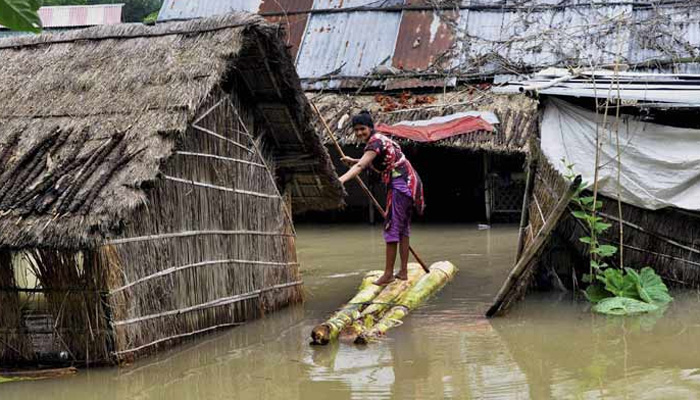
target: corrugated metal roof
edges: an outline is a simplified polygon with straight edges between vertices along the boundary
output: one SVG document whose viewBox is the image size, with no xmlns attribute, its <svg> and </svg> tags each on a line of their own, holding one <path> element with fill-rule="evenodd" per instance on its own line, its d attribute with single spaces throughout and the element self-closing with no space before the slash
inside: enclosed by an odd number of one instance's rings
<svg viewBox="0 0 700 400">
<path fill-rule="evenodd" d="M 460 14 L 461 36 L 458 40 L 461 45 L 461 56 L 454 61 L 461 70 L 502 71 L 504 59 L 515 69 L 525 66 L 534 68 L 580 60 L 596 64 L 613 62 L 617 53 L 624 55 L 628 55 L 629 32 L 624 29 L 618 34 L 615 29 L 617 18 L 630 18 L 632 10 L 631 5 L 606 6 L 575 8 L 552 8 L 531 12 L 488 10 L 462 10 Z"/>
<path fill-rule="evenodd" d="M 380 65 L 390 66 L 398 31 L 401 14 L 397 13 L 369 12 L 354 12 L 352 13 L 324 14 L 315 14 L 311 16 L 297 58 L 297 72 L 301 78 L 317 78 L 326 75 L 337 75 L 347 77 L 361 77 L 371 72 Z"/>
<path fill-rule="evenodd" d="M 641 63 L 651 60 L 669 56 L 670 50 L 674 57 L 680 57 L 697 56 L 697 50 L 700 46 L 700 22 L 698 18 L 698 10 L 686 7 L 668 7 L 662 18 L 655 17 L 653 9 L 636 10 L 635 18 L 642 20 L 655 19 L 655 26 L 653 30 L 641 29 L 636 30 L 634 34 L 635 38 L 630 49 L 630 61 L 634 63 Z M 687 41 L 683 47 L 678 45 L 683 41 Z"/>
<path fill-rule="evenodd" d="M 451 48 L 454 42 L 455 32 L 451 25 L 442 20 L 435 11 L 405 11 L 402 16 L 397 40 L 393 58 L 393 66 L 405 70 L 424 70 L 434 65 L 438 61 L 442 61 L 434 66 L 438 69 L 449 66 L 449 59 L 445 58 L 438 60 L 446 52 Z M 449 18 L 453 21 L 457 21 L 458 13 L 451 11 L 447 11 L 444 18 Z"/>
<path fill-rule="evenodd" d="M 262 0 L 259 9 L 260 14 L 271 13 L 280 13 L 283 15 L 275 16 L 267 16 L 266 19 L 271 22 L 279 23 L 285 28 L 287 44 L 292 47 L 290 49 L 292 57 L 296 57 L 300 45 L 308 22 L 308 14 L 293 14 L 289 15 L 285 13 L 301 10 L 307 10 L 311 8 L 313 4 L 313 0 L 287 0 L 283 1 L 275 0 Z"/>
<path fill-rule="evenodd" d="M 361 7 L 386 7 L 399 5 L 403 5 L 403 0 L 315 0 L 312 8 L 316 10 L 329 9 L 337 9 Z"/>
<path fill-rule="evenodd" d="M 260 4 L 260 0 L 165 0 L 162 5 L 158 17 L 158 21 L 177 20 L 212 16 L 226 14 L 235 11 L 245 11 L 254 13 L 258 12 Z"/>
<path fill-rule="evenodd" d="M 649 106 L 645 103 L 661 103 L 666 107 L 680 106 L 685 107 L 700 107 L 700 75 L 686 74 L 667 74 L 631 72 L 616 72 L 607 70 L 585 71 L 579 75 L 573 76 L 565 69 L 548 69 L 536 74 L 533 78 L 523 81 L 510 82 L 505 86 L 493 89 L 495 93 L 505 93 L 534 92 L 544 95 L 598 98 L 604 99 L 610 97 L 628 101 L 627 105 Z"/>
<path fill-rule="evenodd" d="M 696 72 L 700 64 L 684 64 L 694 58 L 700 45 L 700 2 L 652 2 L 569 0 L 464 0 L 458 5 L 459 11 L 446 6 L 437 14 L 430 0 L 263 0 L 216 1 L 212 0 L 166 0 L 158 20 L 195 17 L 227 12 L 234 9 L 260 12 L 270 20 L 285 23 L 288 33 L 288 42 L 296 56 L 298 70 L 307 88 L 333 88 L 367 86 L 401 87 L 400 74 L 411 88 L 422 81 L 434 83 L 441 73 L 460 79 L 507 73 L 521 73 L 552 66 L 585 66 L 611 63 L 618 59 L 644 70 Z M 668 62 L 636 65 L 650 60 L 667 59 L 674 65 L 668 66 Z M 437 58 L 446 54 L 445 64 L 434 65 Z M 380 71 L 368 82 L 367 75 L 377 72 L 378 66 Z"/>
</svg>

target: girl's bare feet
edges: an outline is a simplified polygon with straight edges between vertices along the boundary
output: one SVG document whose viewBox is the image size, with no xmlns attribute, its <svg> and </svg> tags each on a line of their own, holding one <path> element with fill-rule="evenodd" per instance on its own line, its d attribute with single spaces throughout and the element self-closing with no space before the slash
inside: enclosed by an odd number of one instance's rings
<svg viewBox="0 0 700 400">
<path fill-rule="evenodd" d="M 374 282 L 375 285 L 380 286 L 385 286 L 389 284 L 395 280 L 394 276 L 383 274 L 378 280 Z"/>
<path fill-rule="evenodd" d="M 400 280 L 405 281 L 408 279 L 407 272 L 408 271 L 401 271 L 393 276 L 395 277 L 395 278 Z"/>
</svg>

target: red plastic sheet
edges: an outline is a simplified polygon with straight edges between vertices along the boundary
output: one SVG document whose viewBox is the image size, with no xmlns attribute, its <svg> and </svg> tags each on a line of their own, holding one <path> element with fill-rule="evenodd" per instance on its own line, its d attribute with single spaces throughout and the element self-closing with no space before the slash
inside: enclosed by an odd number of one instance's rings
<svg viewBox="0 0 700 400">
<path fill-rule="evenodd" d="M 494 128 L 492 124 L 478 116 L 467 116 L 453 119 L 447 121 L 428 124 L 399 123 L 394 125 L 379 124 L 374 128 L 378 132 L 419 142 L 432 142 L 455 136 L 477 131 L 493 132 Z"/>
</svg>

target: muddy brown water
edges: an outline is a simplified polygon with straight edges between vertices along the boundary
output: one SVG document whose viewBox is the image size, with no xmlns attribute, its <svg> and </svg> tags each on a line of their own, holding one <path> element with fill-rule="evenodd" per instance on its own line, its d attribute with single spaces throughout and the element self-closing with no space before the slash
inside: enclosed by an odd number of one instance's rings
<svg viewBox="0 0 700 400">
<path fill-rule="evenodd" d="M 509 316 L 488 321 L 481 316 L 512 265 L 517 234 L 515 227 L 500 227 L 479 231 L 475 225 L 417 226 L 412 242 L 426 260 L 448 259 L 461 268 L 455 280 L 380 342 L 364 347 L 346 344 L 322 347 L 308 346 L 310 329 L 353 294 L 364 271 L 381 267 L 384 248 L 379 228 L 364 226 L 303 226 L 298 229 L 298 249 L 309 299 L 304 305 L 292 307 L 240 327 L 204 337 L 125 368 L 112 368 L 83 371 L 70 378 L 32 382 L 18 382 L 0 385 L 0 399 L 145 399 L 307 399 L 520 399 L 577 398 L 586 399 L 700 399 L 700 300 L 697 292 L 674 292 L 676 300 L 664 314 L 630 318 L 609 318 L 591 315 L 585 303 L 572 301 L 570 295 L 534 295 L 518 305 Z"/>
</svg>

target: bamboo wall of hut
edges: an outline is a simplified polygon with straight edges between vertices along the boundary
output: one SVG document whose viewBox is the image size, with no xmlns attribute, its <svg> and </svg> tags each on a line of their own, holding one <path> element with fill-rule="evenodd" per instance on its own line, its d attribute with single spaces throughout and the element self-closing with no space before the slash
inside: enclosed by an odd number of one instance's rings
<svg viewBox="0 0 700 400">
<path fill-rule="evenodd" d="M 295 249 L 292 211 L 339 207 L 343 192 L 322 143 L 310 123 L 310 110 L 278 30 L 257 17 L 235 14 L 226 17 L 148 27 L 140 25 L 120 25 L 63 34 L 0 41 L 0 54 L 7 62 L 8 73 L 0 78 L 0 98 L 6 99 L 0 111 L 0 253 L 0 365 L 59 363 L 90 365 L 128 361 L 199 334 L 236 325 L 302 299 L 301 282 Z M 35 82 L 17 93 L 14 82 Z M 100 61 L 79 58 L 101 56 Z"/>
</svg>

